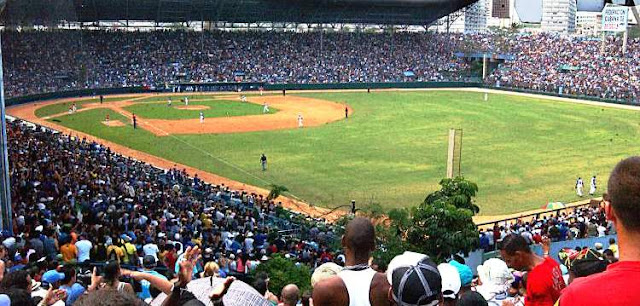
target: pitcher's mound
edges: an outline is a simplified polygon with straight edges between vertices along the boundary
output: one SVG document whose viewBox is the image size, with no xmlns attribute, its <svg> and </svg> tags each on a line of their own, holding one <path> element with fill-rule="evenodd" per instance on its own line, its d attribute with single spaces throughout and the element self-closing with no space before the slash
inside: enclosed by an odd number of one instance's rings
<svg viewBox="0 0 640 306">
<path fill-rule="evenodd" d="M 177 109 L 184 110 L 205 110 L 210 109 L 210 107 L 205 105 L 180 105 L 182 106 L 178 106 L 174 107 Z"/>
<path fill-rule="evenodd" d="M 116 120 L 111 120 L 109 121 L 102 121 L 102 125 L 103 124 L 110 127 L 120 127 L 126 125 L 120 121 Z"/>
</svg>

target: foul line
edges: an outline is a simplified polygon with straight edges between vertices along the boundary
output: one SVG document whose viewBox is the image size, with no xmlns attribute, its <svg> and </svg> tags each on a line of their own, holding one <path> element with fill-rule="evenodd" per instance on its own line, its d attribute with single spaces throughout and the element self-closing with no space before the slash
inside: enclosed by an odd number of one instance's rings
<svg viewBox="0 0 640 306">
<path fill-rule="evenodd" d="M 169 133 L 158 127 L 145 121 L 140 121 L 145 125 L 157 130 L 178 141 L 218 161 L 239 171 L 244 174 L 249 176 L 263 183 L 267 184 L 272 184 L 272 182 L 267 181 L 253 174 L 238 166 L 219 157 L 213 155 L 209 152 L 204 150 L 181 139 L 174 135 Z M 118 109 L 117 112 L 126 117 L 130 117 L 123 110 Z M 299 197 L 289 192 L 286 193 L 297 200 L 302 201 Z"/>
</svg>

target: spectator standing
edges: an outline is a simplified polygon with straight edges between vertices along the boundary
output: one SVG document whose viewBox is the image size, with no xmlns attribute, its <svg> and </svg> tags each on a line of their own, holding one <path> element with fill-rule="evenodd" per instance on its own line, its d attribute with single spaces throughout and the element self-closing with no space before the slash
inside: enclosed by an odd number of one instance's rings
<svg viewBox="0 0 640 306">
<path fill-rule="evenodd" d="M 607 218 L 614 222 L 618 234 L 620 261 L 609 265 L 605 272 L 575 280 L 563 293 L 559 302 L 559 306 L 584 305 L 636 305 L 640 299 L 640 291 L 629 289 L 640 282 L 640 157 L 636 156 L 624 160 L 618 163 L 610 175 L 608 186 L 609 203 L 604 207 Z"/>
<path fill-rule="evenodd" d="M 75 243 L 76 249 L 77 249 L 78 263 L 82 263 L 90 259 L 90 253 L 93 247 L 92 243 L 88 240 L 86 238 L 86 234 L 81 234 L 79 237 L 79 241 Z"/>
<path fill-rule="evenodd" d="M 122 282 L 119 279 L 121 275 L 121 270 L 119 262 L 111 260 L 104 267 L 104 275 L 103 280 L 106 285 L 102 289 L 113 290 L 123 293 L 127 293 L 133 295 L 134 293 L 133 287 L 130 284 Z"/>
<path fill-rule="evenodd" d="M 537 255 L 530 250 L 529 246 L 524 238 L 517 234 L 510 234 L 503 239 L 500 249 L 501 256 L 510 268 L 521 271 L 527 271 L 525 305 L 530 306 L 550 306 L 554 305 L 560 296 L 560 292 L 566 287 L 559 264 L 549 257 L 544 258 Z M 510 301 L 502 305 L 514 305 Z"/>
<path fill-rule="evenodd" d="M 348 223 L 342 241 L 346 259 L 346 266 L 336 277 L 332 277 L 318 283 L 314 286 L 313 297 L 314 305 L 318 306 L 329 305 L 339 306 L 356 305 L 384 305 L 388 303 L 388 295 L 390 285 L 385 274 L 376 272 L 368 264 L 371 252 L 375 249 L 375 230 L 370 220 L 361 217 L 357 217 Z"/>
<path fill-rule="evenodd" d="M 62 255 L 63 261 L 66 263 L 71 263 L 76 261 L 78 256 L 78 251 L 75 245 L 71 243 L 71 237 L 67 237 L 66 240 L 67 240 L 60 248 L 60 252 Z"/>
<path fill-rule="evenodd" d="M 149 237 L 149 238 L 146 239 L 146 243 L 143 247 L 143 251 L 145 256 L 149 255 L 154 257 L 157 262 L 159 250 L 158 246 L 154 243 L 153 239 Z"/>
<path fill-rule="evenodd" d="M 175 248 L 173 244 L 166 244 L 165 247 L 166 253 L 164 257 L 164 261 L 167 268 L 171 271 L 175 270 L 175 265 L 177 258 L 176 252 Z"/>
<path fill-rule="evenodd" d="M 143 269 L 142 273 L 150 274 L 156 276 L 165 280 L 168 279 L 163 275 L 154 270 L 157 266 L 156 259 L 150 255 L 146 255 L 143 259 Z M 147 302 L 153 297 L 151 294 L 150 288 L 151 284 L 146 280 L 142 280 L 141 283 L 142 291 L 138 293 L 138 297 Z"/>
<path fill-rule="evenodd" d="M 76 282 L 76 273 L 75 269 L 71 266 L 66 266 L 63 268 L 64 278 L 59 288 L 60 289 L 66 291 L 66 299 L 65 301 L 66 305 L 71 305 L 85 292 L 85 288 L 81 285 Z"/>
</svg>

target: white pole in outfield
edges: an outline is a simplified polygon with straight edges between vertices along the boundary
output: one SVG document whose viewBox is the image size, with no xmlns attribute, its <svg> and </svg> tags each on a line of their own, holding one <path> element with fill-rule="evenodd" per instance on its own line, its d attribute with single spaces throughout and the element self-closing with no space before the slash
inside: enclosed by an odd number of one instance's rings
<svg viewBox="0 0 640 306">
<path fill-rule="evenodd" d="M 0 155 L 0 175 L 3 175 L 0 179 L 0 226 L 3 230 L 7 230 L 12 234 L 12 222 L 11 199 L 8 156 L 8 145 L 6 127 L 5 100 L 3 84 L 3 70 L 1 41 L 0 37 L 0 118 L 1 122 L 0 127 L 1 131 L 0 140 L 1 144 Z M 4 8 L 5 1 L 0 0 L 0 13 Z"/>
<path fill-rule="evenodd" d="M 623 33 L 623 41 L 622 52 L 624 56 L 627 52 L 628 34 L 628 25 Z"/>
<path fill-rule="evenodd" d="M 483 55 L 483 69 L 482 76 L 483 82 L 486 78 L 487 74 L 487 57 L 485 52 Z"/>
<path fill-rule="evenodd" d="M 447 168 L 447 178 L 453 178 L 454 166 L 454 161 L 453 163 L 454 156 L 455 144 L 455 140 L 456 130 L 454 129 L 450 129 L 449 132 L 448 143 L 448 147 Z"/>
</svg>

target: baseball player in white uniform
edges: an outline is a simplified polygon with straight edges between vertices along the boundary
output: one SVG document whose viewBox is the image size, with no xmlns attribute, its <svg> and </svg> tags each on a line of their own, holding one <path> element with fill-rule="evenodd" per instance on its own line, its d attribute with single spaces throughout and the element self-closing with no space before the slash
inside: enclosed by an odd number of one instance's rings
<svg viewBox="0 0 640 306">
<path fill-rule="evenodd" d="M 269 107 L 269 106 L 265 101 L 263 104 L 263 113 L 268 113 L 270 112 Z"/>
<path fill-rule="evenodd" d="M 201 110 L 199 114 L 200 122 L 201 124 L 204 123 L 204 114 Z"/>
<path fill-rule="evenodd" d="M 170 98 L 168 98 L 167 105 L 169 107 L 173 106 L 172 105 L 172 99 Z"/>
<path fill-rule="evenodd" d="M 590 188 L 589 194 L 593 196 L 595 194 L 597 187 L 596 176 L 591 177 Z"/>
<path fill-rule="evenodd" d="M 185 96 L 184 101 L 186 106 L 188 106 L 189 101 L 187 96 L 186 98 Z"/>
<path fill-rule="evenodd" d="M 242 95 L 241 98 L 242 103 L 243 102 L 247 102 L 247 99 L 245 95 Z"/>
<path fill-rule="evenodd" d="M 576 192 L 579 197 L 583 197 L 583 191 L 584 185 L 583 180 L 579 177 L 576 182 L 576 187 L 575 185 Z"/>
<path fill-rule="evenodd" d="M 297 120 L 298 122 L 298 126 L 299 128 L 303 128 L 303 118 L 302 114 L 298 114 Z"/>
</svg>

